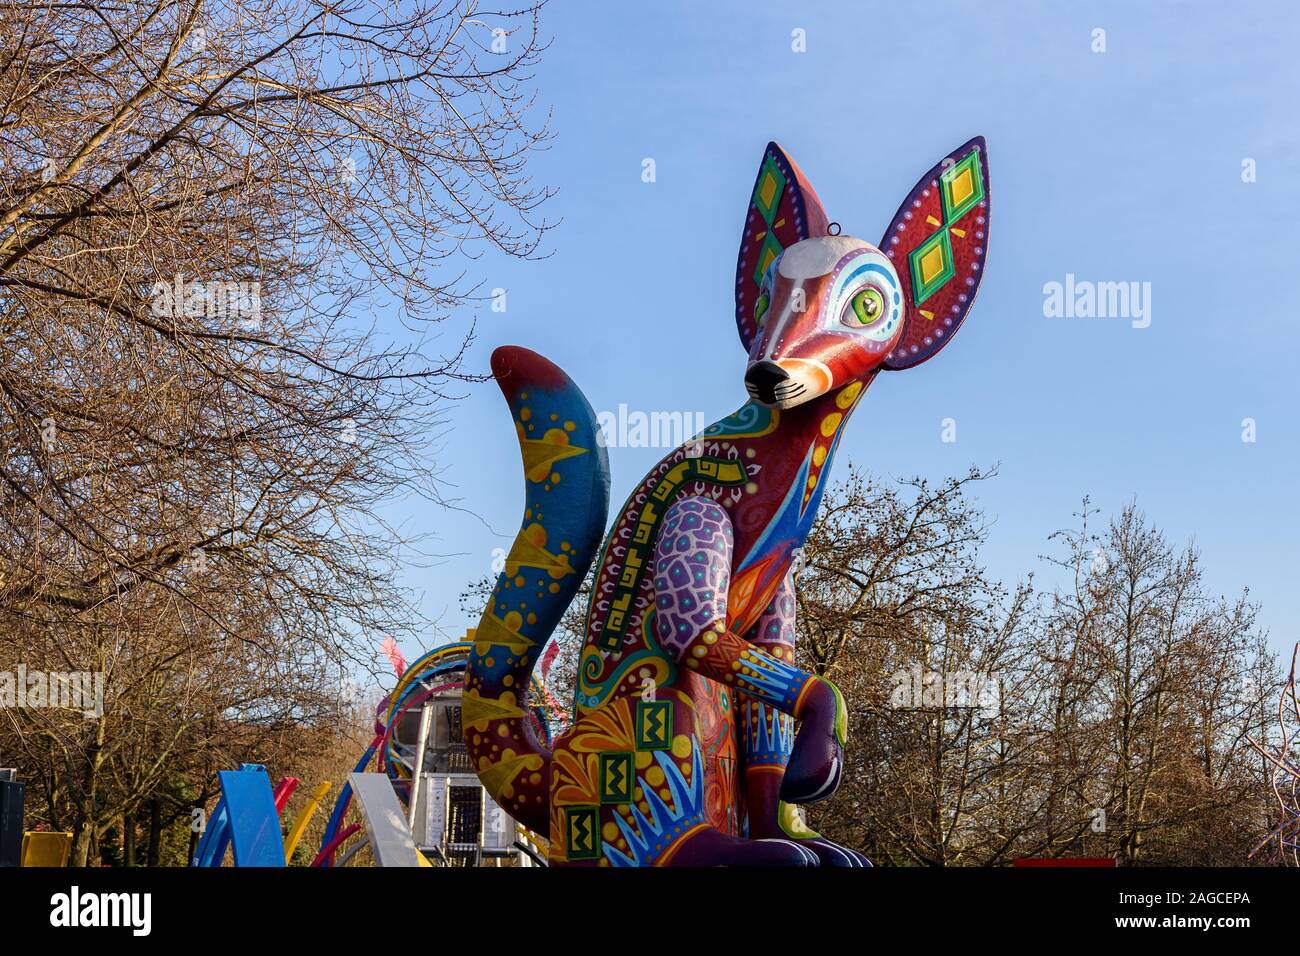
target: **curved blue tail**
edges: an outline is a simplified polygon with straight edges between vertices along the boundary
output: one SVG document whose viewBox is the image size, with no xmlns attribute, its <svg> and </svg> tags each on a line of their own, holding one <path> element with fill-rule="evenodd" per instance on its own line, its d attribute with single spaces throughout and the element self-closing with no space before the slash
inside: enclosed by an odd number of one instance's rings
<svg viewBox="0 0 1300 956">
<path fill-rule="evenodd" d="M 524 518 L 476 631 L 466 671 L 462 709 L 465 741 L 478 776 L 491 797 L 528 828 L 543 834 L 549 832 L 549 751 L 526 718 L 529 677 L 545 645 L 577 591 L 599 549 L 609 510 L 609 462 L 595 413 L 573 381 L 555 365 L 530 350 L 510 346 L 498 348 L 492 355 L 492 370 L 510 408 L 521 450 L 525 479 Z"/>
</svg>

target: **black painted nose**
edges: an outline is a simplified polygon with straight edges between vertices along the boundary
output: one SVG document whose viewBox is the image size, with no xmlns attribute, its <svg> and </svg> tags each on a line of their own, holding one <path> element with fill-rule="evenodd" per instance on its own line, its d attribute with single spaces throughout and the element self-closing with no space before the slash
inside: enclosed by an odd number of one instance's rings
<svg viewBox="0 0 1300 956">
<path fill-rule="evenodd" d="M 789 378 L 789 373 L 775 362 L 768 360 L 764 360 L 753 364 L 748 369 L 745 375 L 745 382 L 748 390 L 756 397 L 769 403 L 775 400 L 775 393 L 778 386 Z"/>
</svg>

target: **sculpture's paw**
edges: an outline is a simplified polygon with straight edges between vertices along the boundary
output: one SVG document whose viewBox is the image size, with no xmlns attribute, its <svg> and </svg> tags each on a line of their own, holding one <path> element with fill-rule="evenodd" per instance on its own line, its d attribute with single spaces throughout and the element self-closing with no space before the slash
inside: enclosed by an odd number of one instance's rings
<svg viewBox="0 0 1300 956">
<path fill-rule="evenodd" d="M 746 865 L 808 867 L 820 865 L 820 857 L 802 841 L 775 838 L 751 840 L 751 857 L 743 861 Z"/>
<path fill-rule="evenodd" d="M 842 750 L 832 738 L 821 737 L 813 739 L 801 732 L 796 739 L 780 790 L 780 799 L 793 804 L 812 804 L 830 797 L 838 788 L 842 774 L 843 760 Z"/>
<path fill-rule="evenodd" d="M 844 762 L 843 747 L 847 722 L 847 711 L 839 691 L 828 681 L 818 679 L 816 685 L 810 689 L 801 716 L 802 723 L 797 733 L 780 791 L 780 798 L 788 803 L 809 804 L 828 798 L 839 786 Z"/>
<path fill-rule="evenodd" d="M 860 853 L 832 842 L 808 826 L 803 813 L 793 804 L 781 800 L 771 827 L 759 827 L 763 835 L 780 834 L 817 858 L 817 865 L 829 867 L 850 868 L 872 867 L 871 862 Z"/>
<path fill-rule="evenodd" d="M 869 859 L 860 853 L 847 847 L 843 847 L 822 838 L 799 840 L 800 846 L 813 852 L 818 858 L 821 866 L 851 868 L 871 868 L 872 864 Z"/>
</svg>

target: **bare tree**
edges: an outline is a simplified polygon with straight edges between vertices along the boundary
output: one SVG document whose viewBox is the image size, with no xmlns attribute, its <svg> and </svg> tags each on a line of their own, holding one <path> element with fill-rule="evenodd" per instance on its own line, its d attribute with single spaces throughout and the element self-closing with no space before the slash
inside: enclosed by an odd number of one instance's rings
<svg viewBox="0 0 1300 956">
<path fill-rule="evenodd" d="M 1178 552 L 1131 502 L 1097 537 L 1089 531 L 1090 509 L 1085 499 L 1079 528 L 1053 536 L 1065 545 L 1065 555 L 1055 560 L 1072 575 L 1073 586 L 1054 593 L 1045 625 L 1056 640 L 1057 664 L 1070 663 L 1058 676 L 1058 686 L 1075 685 L 1080 692 L 1061 737 L 1080 742 L 1089 754 L 1088 787 L 1077 796 L 1107 823 L 1086 835 L 1086 844 L 1129 865 L 1144 863 L 1224 864 L 1245 862 L 1253 830 L 1260 825 L 1264 785 L 1247 738 L 1254 718 L 1278 682 L 1277 663 L 1255 625 L 1256 609 L 1244 593 L 1232 601 L 1207 595 L 1197 550 L 1191 545 Z"/>
<path fill-rule="evenodd" d="M 291 710 L 303 691 L 318 695 L 307 669 L 337 682 L 344 667 L 370 664 L 375 633 L 410 633 L 417 616 L 394 582 L 402 535 L 383 519 L 381 504 L 408 492 L 438 497 L 436 448 L 448 386 L 468 376 L 461 363 L 472 328 L 437 324 L 478 297 L 477 287 L 448 261 L 459 253 L 534 256 L 549 224 L 536 216 L 549 191 L 532 186 L 524 164 L 549 135 L 531 116 L 530 72 L 541 50 L 536 5 L 512 13 L 480 12 L 475 3 L 281 0 L 163 2 L 0 4 L 0 516 L 0 658 L 36 667 L 106 672 L 112 718 L 38 733 L 41 715 L 8 713 L 7 728 L 35 764 L 55 738 L 68 755 L 50 789 L 51 811 L 79 831 L 79 862 L 112 820 L 141 807 L 172 766 L 146 754 L 193 731 L 187 717 L 152 726 L 132 695 L 167 688 L 160 700 L 192 703 L 182 690 L 211 667 L 214 647 L 263 681 L 257 689 L 239 679 L 207 706 L 236 706 L 258 695 L 269 712 Z M 396 316 L 381 336 L 379 314 Z"/>
<path fill-rule="evenodd" d="M 995 470 L 976 470 L 934 485 L 919 477 L 888 486 L 856 471 L 830 492 L 806 549 L 807 567 L 799 577 L 799 651 L 813 666 L 841 684 L 853 713 L 849 762 L 840 794 L 812 814 L 815 823 L 837 839 L 847 840 L 882 862 L 917 865 L 995 864 L 1009 860 L 1037 824 L 1043 793 L 1033 794 L 1028 782 L 1039 778 L 1042 733 L 1024 717 L 1041 707 L 1043 667 L 1031 629 L 1031 588 L 1027 583 L 1010 590 L 987 578 L 978 557 L 989 527 L 968 494 L 975 486 L 996 476 Z"/>
<path fill-rule="evenodd" d="M 1125 863 L 1239 864 L 1266 830 L 1263 774 L 1247 738 L 1262 701 L 1277 686 L 1276 667 L 1245 594 L 1232 602 L 1207 595 L 1194 548 L 1178 552 L 1130 505 L 1098 537 L 1090 528 L 1086 501 L 1079 528 L 1054 536 L 1066 553 L 1053 559 L 1071 585 L 1035 593 L 1031 579 L 1010 590 L 987 576 L 980 553 L 988 527 L 968 492 L 993 472 L 975 471 L 936 485 L 916 478 L 891 487 L 856 473 L 831 491 L 805 550 L 809 564 L 799 577 L 799 653 L 808 665 L 840 683 L 852 711 L 851 743 L 841 791 L 809 814 L 815 827 L 883 862 L 907 865 L 998 865 L 1025 856 L 1113 856 Z"/>
</svg>

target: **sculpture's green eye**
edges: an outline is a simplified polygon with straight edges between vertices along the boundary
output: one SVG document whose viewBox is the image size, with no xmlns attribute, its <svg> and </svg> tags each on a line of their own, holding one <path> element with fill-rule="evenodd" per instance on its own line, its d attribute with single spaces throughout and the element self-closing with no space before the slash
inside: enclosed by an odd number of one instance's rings
<svg viewBox="0 0 1300 956">
<path fill-rule="evenodd" d="M 885 311 L 885 301 L 881 290 L 873 286 L 868 286 L 855 294 L 851 300 L 851 310 L 845 313 L 844 322 L 848 325 L 869 325 L 881 318 Z"/>
<path fill-rule="evenodd" d="M 767 291 L 762 291 L 759 296 L 755 304 L 754 313 L 754 318 L 756 325 L 761 325 L 770 303 L 770 299 Z"/>
</svg>

